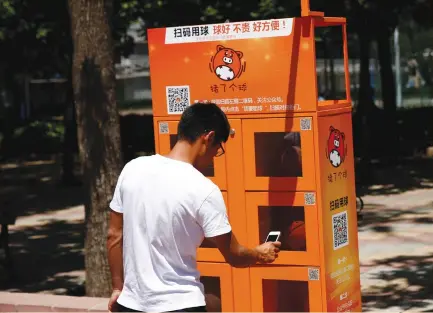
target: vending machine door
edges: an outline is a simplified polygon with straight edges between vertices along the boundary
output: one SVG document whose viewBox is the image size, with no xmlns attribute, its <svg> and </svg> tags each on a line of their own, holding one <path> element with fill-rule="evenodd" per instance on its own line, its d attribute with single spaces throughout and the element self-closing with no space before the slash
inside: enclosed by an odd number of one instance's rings
<svg viewBox="0 0 433 313">
<path fill-rule="evenodd" d="M 201 275 L 200 279 L 204 286 L 206 301 L 206 306 L 207 312 L 234 312 L 234 305 L 231 268 L 228 264 L 214 263 L 204 263 L 198 262 L 198 269 Z"/>
<path fill-rule="evenodd" d="M 313 122 L 313 117 L 289 117 L 285 118 L 277 118 L 247 119 L 242 121 L 243 135 L 244 162 L 245 180 L 245 189 L 251 191 L 306 191 L 316 189 L 315 176 Z"/>
<path fill-rule="evenodd" d="M 280 236 L 279 240 L 281 244 L 279 256 L 274 264 L 299 265 L 320 265 L 319 246 L 319 233 L 317 207 L 315 197 L 315 193 L 293 192 L 246 192 L 247 221 L 249 246 L 253 247 L 265 242 L 268 234 L 272 231 L 280 232 Z"/>
<path fill-rule="evenodd" d="M 265 266 L 261 267 L 254 267 L 250 269 L 251 283 L 252 312 L 322 312 L 322 297 L 320 275 L 319 268 L 298 267 L 286 266 Z"/>
</svg>

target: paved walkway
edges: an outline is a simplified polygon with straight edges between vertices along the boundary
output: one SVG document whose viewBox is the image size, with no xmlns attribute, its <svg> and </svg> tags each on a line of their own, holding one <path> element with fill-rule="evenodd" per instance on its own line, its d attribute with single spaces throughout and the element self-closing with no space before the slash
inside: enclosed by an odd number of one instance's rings
<svg viewBox="0 0 433 313">
<path fill-rule="evenodd" d="M 360 222 L 359 235 L 363 302 L 366 311 L 410 311 L 429 312 L 433 310 L 433 189 L 418 189 L 396 195 L 376 196 L 365 196 L 364 219 Z M 18 188 L 13 203 L 7 204 L 28 208 L 17 221 L 16 225 L 11 228 L 11 239 L 17 272 L 12 285 L 6 285 L 1 279 L 5 273 L 0 269 L 0 289 L 11 291 L 36 292 L 59 294 L 66 294 L 84 280 L 83 241 L 82 237 L 83 231 L 84 212 L 80 187 L 61 189 L 49 183 L 56 180 L 43 178 L 43 182 L 33 182 L 26 186 L 27 197 L 19 197 L 24 191 Z M 48 177 L 59 170 L 40 163 L 35 171 L 39 173 L 44 169 L 44 177 Z M 33 177 L 32 165 L 20 169 L 20 174 Z M 8 179 L 9 171 L 4 171 L 3 179 Z M 49 196 L 56 194 L 56 199 Z M 17 174 L 10 172 L 11 177 Z"/>
<path fill-rule="evenodd" d="M 433 189 L 426 189 L 407 192 L 399 195 L 385 196 L 367 196 L 362 199 L 367 203 L 364 212 L 364 219 L 360 222 L 359 233 L 362 289 L 364 308 L 373 311 L 388 311 L 433 312 Z"/>
</svg>

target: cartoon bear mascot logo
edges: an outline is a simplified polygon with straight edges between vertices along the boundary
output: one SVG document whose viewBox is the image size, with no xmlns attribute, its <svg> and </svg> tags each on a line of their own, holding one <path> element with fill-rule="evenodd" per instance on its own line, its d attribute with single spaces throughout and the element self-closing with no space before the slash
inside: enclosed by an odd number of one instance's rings
<svg viewBox="0 0 433 313">
<path fill-rule="evenodd" d="M 230 48 L 227 48 L 221 45 L 218 45 L 216 54 L 212 57 L 209 65 L 212 72 L 220 79 L 224 81 L 231 81 L 236 78 L 239 78 L 244 71 L 246 67 L 246 63 L 242 60 L 243 56 L 243 53 Z"/>
<path fill-rule="evenodd" d="M 330 162 L 333 167 L 338 168 L 344 161 L 347 154 L 347 147 L 345 144 L 345 134 L 336 129 L 332 126 L 330 126 L 330 134 L 328 139 L 328 143 L 326 153 L 326 155 Z"/>
</svg>

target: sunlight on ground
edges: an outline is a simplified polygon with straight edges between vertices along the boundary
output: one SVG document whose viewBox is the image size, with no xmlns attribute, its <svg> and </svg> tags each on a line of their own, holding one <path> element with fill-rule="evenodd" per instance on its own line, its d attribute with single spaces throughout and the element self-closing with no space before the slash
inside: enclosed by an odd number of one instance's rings
<svg viewBox="0 0 433 313">
<path fill-rule="evenodd" d="M 23 227 L 37 226 L 46 225 L 50 224 L 56 221 L 66 221 L 72 223 L 80 223 L 84 222 L 84 205 L 80 205 L 74 207 L 52 211 L 46 213 L 36 214 L 30 216 L 20 217 L 17 220 L 16 224 L 11 227 L 11 230 L 19 229 Z"/>
<path fill-rule="evenodd" d="M 52 165 L 56 164 L 56 161 L 54 160 L 39 160 L 35 161 L 30 161 L 20 162 L 4 163 L 0 163 L 0 169 L 14 169 L 23 167 L 27 167 L 45 165 Z"/>
</svg>

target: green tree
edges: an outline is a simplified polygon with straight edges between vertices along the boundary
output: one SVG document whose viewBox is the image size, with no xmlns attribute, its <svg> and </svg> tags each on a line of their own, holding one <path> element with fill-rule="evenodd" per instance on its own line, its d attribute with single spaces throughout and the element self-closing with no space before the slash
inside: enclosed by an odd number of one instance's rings
<svg viewBox="0 0 433 313">
<path fill-rule="evenodd" d="M 24 78 L 48 76 L 67 70 L 67 51 L 71 51 L 69 36 L 69 20 L 60 18 L 67 15 L 67 7 L 64 1 L 41 0 L 36 2 L 31 1 L 5 0 L 0 3 L 0 49 L 1 53 L 0 64 L 0 89 L 6 91 L 12 104 L 8 109 L 6 121 L 9 123 L 4 131 L 5 139 L 2 145 L 2 150 L 7 151 L 16 120 L 19 115 L 20 106 L 23 101 Z"/>
</svg>

